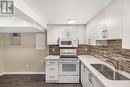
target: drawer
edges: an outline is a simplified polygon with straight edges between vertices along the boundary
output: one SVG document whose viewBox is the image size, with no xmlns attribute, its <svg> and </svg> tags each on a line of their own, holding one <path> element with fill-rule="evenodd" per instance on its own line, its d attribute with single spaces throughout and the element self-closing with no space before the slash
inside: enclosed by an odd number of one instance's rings
<svg viewBox="0 0 130 87">
<path fill-rule="evenodd" d="M 58 66 L 46 65 L 46 73 L 49 74 L 57 74 L 58 72 Z"/>
<path fill-rule="evenodd" d="M 47 74 L 46 76 L 46 80 L 58 80 L 58 75 L 52 74 Z"/>
<path fill-rule="evenodd" d="M 53 65 L 58 65 L 58 60 L 48 60 L 47 59 L 46 64 Z"/>
</svg>

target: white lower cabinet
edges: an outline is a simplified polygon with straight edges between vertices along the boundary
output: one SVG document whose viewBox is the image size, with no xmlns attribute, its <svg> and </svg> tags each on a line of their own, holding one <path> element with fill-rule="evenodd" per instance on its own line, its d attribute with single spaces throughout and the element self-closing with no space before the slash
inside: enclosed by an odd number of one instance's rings
<svg viewBox="0 0 130 87">
<path fill-rule="evenodd" d="M 84 64 L 82 62 L 81 67 L 81 82 L 83 87 L 87 87 L 87 80 L 88 76 L 87 78 L 87 72 Z"/>
<path fill-rule="evenodd" d="M 50 83 L 54 83 L 58 82 L 58 60 L 46 60 L 46 82 Z"/>
<path fill-rule="evenodd" d="M 82 63 L 81 64 L 81 83 L 83 87 L 104 87 L 104 85 L 95 77 L 97 76 L 94 76 L 92 72 Z"/>
<path fill-rule="evenodd" d="M 92 76 L 91 80 L 92 78 L 92 87 L 106 87 L 94 76 Z"/>
</svg>

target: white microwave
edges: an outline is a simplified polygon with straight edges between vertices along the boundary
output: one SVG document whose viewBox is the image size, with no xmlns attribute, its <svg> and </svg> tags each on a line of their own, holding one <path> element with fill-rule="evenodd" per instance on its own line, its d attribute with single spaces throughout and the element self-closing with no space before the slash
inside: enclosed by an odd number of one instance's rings
<svg viewBox="0 0 130 87">
<path fill-rule="evenodd" d="M 69 38 L 65 37 L 67 38 L 60 38 L 59 41 L 59 47 L 78 47 L 78 39 L 74 38 Z"/>
</svg>

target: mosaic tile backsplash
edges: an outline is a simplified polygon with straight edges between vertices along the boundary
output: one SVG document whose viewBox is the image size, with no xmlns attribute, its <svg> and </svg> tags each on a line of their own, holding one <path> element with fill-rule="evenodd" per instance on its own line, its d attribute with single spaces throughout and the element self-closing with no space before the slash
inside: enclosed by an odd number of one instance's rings
<svg viewBox="0 0 130 87">
<path fill-rule="evenodd" d="M 130 73 L 130 50 L 124 49 L 122 49 L 122 40 L 108 40 L 107 42 L 107 46 L 100 46 L 84 45 L 79 45 L 77 49 L 77 54 L 80 55 L 86 55 L 90 54 L 97 57 L 98 58 L 103 61 L 113 65 L 114 64 L 111 64 L 114 63 L 116 67 L 117 65 L 117 61 L 118 63 L 120 71 L 121 70 L 123 70 Z M 49 54 L 52 55 L 59 55 L 60 53 L 60 49 L 58 45 L 53 45 L 49 46 Z M 112 63 L 111 63 L 107 62 L 107 60 L 111 61 Z"/>
<path fill-rule="evenodd" d="M 115 64 L 116 67 L 117 65 L 117 63 L 118 61 L 119 69 L 122 70 L 126 71 L 130 73 L 130 50 L 122 49 L 122 41 L 120 40 L 109 40 L 111 41 L 108 40 L 107 42 L 107 46 L 91 46 L 91 55 L 93 55 L 105 62 L 108 60 Z M 109 64 L 111 64 L 110 62 Z"/>
<path fill-rule="evenodd" d="M 59 45 L 49 45 L 49 55 L 60 55 L 60 50 Z"/>
<path fill-rule="evenodd" d="M 77 49 L 76 47 L 77 51 L 77 55 L 86 55 L 90 54 L 90 50 L 91 50 L 90 46 L 86 45 L 79 45 Z M 60 53 L 60 49 L 58 45 L 49 45 L 49 55 L 59 55 Z"/>
</svg>

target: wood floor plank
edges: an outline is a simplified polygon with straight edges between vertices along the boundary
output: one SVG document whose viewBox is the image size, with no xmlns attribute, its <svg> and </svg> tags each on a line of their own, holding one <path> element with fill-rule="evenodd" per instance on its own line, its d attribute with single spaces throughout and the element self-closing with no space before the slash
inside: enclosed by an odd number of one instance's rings
<svg viewBox="0 0 130 87">
<path fill-rule="evenodd" d="M 0 76 L 0 87 L 83 87 L 79 84 L 63 84 L 55 83 L 53 84 L 49 83 L 45 83 L 45 76 L 43 75 L 39 75 L 41 74 L 37 75 L 39 74 L 27 75 L 23 74 L 25 75 L 6 75 Z"/>
</svg>

